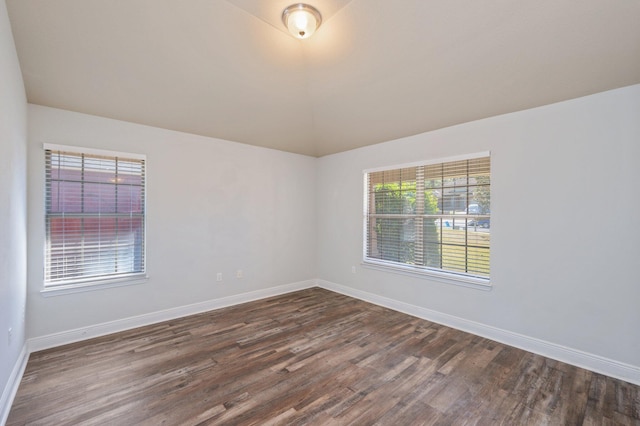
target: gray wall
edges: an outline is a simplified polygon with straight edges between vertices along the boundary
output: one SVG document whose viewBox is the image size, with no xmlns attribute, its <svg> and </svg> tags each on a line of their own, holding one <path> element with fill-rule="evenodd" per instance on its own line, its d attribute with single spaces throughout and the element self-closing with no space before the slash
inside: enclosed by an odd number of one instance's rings
<svg viewBox="0 0 640 426">
<path fill-rule="evenodd" d="M 317 204 L 318 208 L 318 275 L 329 282 L 522 335 L 640 367 L 640 281 L 638 271 L 640 233 L 638 185 L 640 181 L 640 84 L 565 102 L 469 123 L 407 138 L 321 158 L 318 162 Z M 491 150 L 492 166 L 491 280 L 493 287 L 490 292 L 361 267 L 363 226 L 363 170 L 372 168 L 473 153 Z"/>
<path fill-rule="evenodd" d="M 29 105 L 29 273 L 27 324 L 29 337 L 38 337 L 225 297 L 316 278 L 315 188 L 315 158 L 262 148 L 33 105 Z M 44 205 L 44 159 L 43 142 L 143 154 L 147 155 L 147 249 L 148 281 L 141 284 L 49 297 L 41 294 L 43 283 Z M 236 279 L 237 269 L 243 270 L 243 279 Z M 223 282 L 216 282 L 217 272 L 223 273 Z"/>
<path fill-rule="evenodd" d="M 24 314 L 26 291 L 26 219 L 27 215 L 26 134 L 27 107 L 23 83 L 7 13 L 5 1 L 0 1 L 0 388 L 2 392 L 0 400 L 0 424 L 3 416 L 2 409 L 13 384 L 9 382 L 25 342 Z M 12 337 L 9 341 L 8 328 L 12 328 Z"/>
</svg>

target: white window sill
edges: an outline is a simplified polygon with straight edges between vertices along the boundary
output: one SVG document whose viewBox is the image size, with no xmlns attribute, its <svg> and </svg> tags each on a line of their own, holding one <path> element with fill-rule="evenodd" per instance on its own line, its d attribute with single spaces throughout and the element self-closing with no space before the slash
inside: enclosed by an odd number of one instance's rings
<svg viewBox="0 0 640 426">
<path fill-rule="evenodd" d="M 490 291 L 492 287 L 490 279 L 461 275 L 444 271 L 437 271 L 414 267 L 407 265 L 401 265 L 384 262 L 380 262 L 369 260 L 364 260 L 361 265 L 365 268 L 403 275 L 433 280 L 434 281 L 486 291 Z"/>
<path fill-rule="evenodd" d="M 61 284 L 45 286 L 40 292 L 43 297 L 50 297 L 62 295 L 105 289 L 124 286 L 142 284 L 148 281 L 148 277 L 145 273 L 144 274 L 136 275 L 111 279 L 99 279 L 65 284 Z"/>
</svg>

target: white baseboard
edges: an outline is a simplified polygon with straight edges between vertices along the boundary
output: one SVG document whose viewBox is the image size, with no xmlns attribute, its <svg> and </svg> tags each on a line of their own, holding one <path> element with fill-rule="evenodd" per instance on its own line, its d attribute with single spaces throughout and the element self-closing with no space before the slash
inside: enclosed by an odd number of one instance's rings
<svg viewBox="0 0 640 426">
<path fill-rule="evenodd" d="M 109 334 L 191 315 L 261 299 L 309 288 L 316 286 L 315 280 L 309 280 L 225 297 L 174 308 L 94 325 L 34 338 L 28 339 L 28 349 L 30 353 Z"/>
<path fill-rule="evenodd" d="M 490 326 L 447 314 L 370 293 L 327 281 L 317 279 L 315 284 L 319 287 L 404 313 L 480 336 L 569 364 L 631 383 L 640 386 L 640 366 L 634 366 L 546 341 Z"/>
<path fill-rule="evenodd" d="M 147 325 L 235 305 L 314 287 L 316 286 L 437 323 L 461 330 L 560 361 L 635 384 L 640 386 L 640 367 L 627 364 L 560 345 L 450 315 L 323 280 L 318 279 L 299 282 L 207 301 L 81 328 L 29 339 L 12 374 L 12 378 L 3 393 L 0 403 L 1 414 L 6 417 L 25 368 L 29 353 Z"/>
<path fill-rule="evenodd" d="M 25 343 L 18 358 L 15 363 L 8 381 L 0 397 L 0 425 L 5 425 L 14 399 L 23 376 L 29 356 L 28 347 L 26 343 Z"/>
</svg>

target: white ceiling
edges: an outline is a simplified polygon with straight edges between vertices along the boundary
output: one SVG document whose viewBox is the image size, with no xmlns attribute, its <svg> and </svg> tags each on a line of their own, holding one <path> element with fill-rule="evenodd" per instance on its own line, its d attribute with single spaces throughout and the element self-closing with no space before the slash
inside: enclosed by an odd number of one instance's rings
<svg viewBox="0 0 640 426">
<path fill-rule="evenodd" d="M 640 0 L 539 0 L 526 2 L 509 0 L 308 0 L 323 13 L 323 24 L 311 39 L 297 40 L 287 34 L 280 20 L 281 11 L 292 2 L 277 0 L 126 0 L 6 0 L 29 102 L 38 104 L 304 154 L 320 156 L 474 120 L 640 83 Z"/>
</svg>

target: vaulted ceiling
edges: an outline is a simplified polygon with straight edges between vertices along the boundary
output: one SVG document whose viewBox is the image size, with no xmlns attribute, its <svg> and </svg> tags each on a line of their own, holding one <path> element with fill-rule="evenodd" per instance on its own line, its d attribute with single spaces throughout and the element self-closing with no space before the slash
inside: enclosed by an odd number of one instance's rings
<svg viewBox="0 0 640 426">
<path fill-rule="evenodd" d="M 279 15 L 293 1 L 271 0 L 101 0 L 7 0 L 11 22 L 28 98 L 32 103 L 308 155 L 321 156 L 500 114 L 521 110 L 624 86 L 640 83 L 640 0 L 541 0 L 531 1 L 495 0 L 308 0 L 323 13 L 323 24 L 312 38 L 299 41 L 287 34 Z"/>
</svg>

